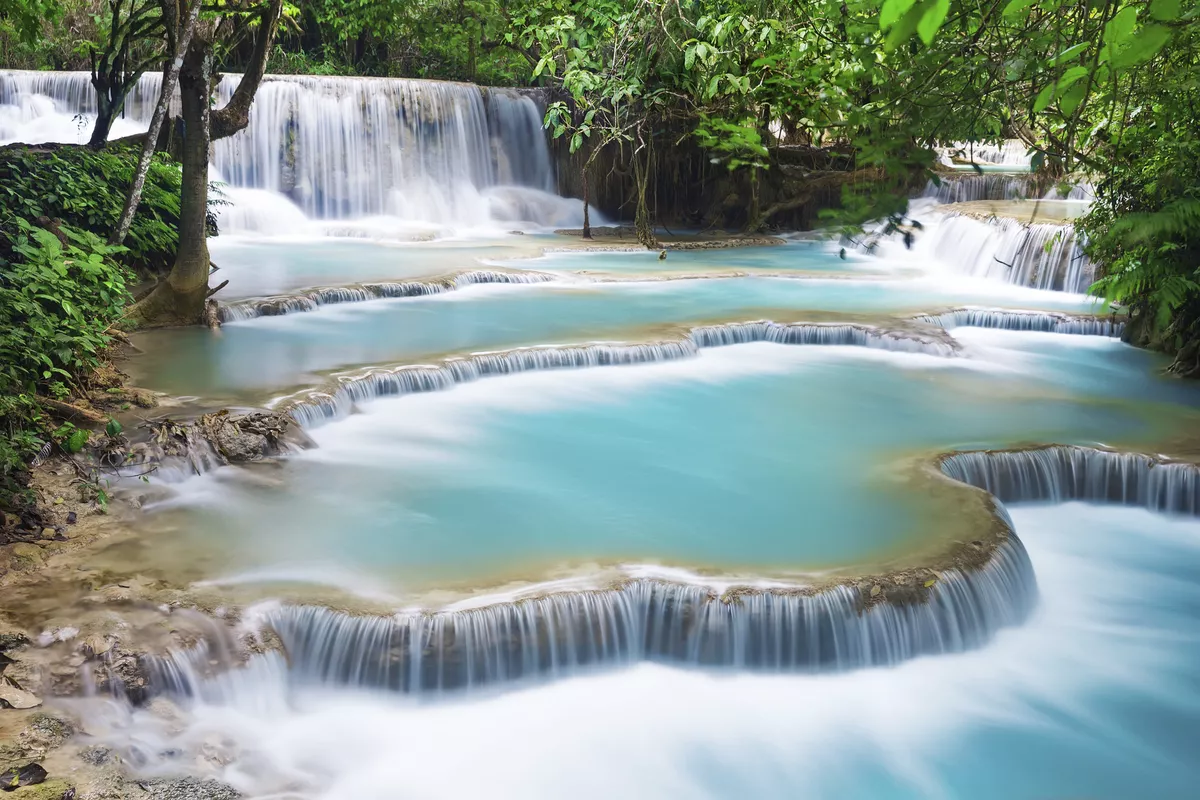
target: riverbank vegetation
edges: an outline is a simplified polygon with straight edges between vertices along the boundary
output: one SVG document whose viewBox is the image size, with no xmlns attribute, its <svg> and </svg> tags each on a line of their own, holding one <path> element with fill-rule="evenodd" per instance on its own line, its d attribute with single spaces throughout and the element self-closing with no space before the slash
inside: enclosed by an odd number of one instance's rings
<svg viewBox="0 0 1200 800">
<path fill-rule="evenodd" d="M 1104 270 L 1094 292 L 1131 307 L 1135 340 L 1176 354 L 1179 373 L 1200 373 L 1200 146 L 1197 139 L 1198 4 L 1193 0 L 806 0 L 667 0 L 419 0 L 412 2 L 237 0 L 202 6 L 198 0 L 0 0 L 0 55 L 4 67 L 91 69 L 100 114 L 91 148 L 11 149 L 4 157 L 10 176 L 2 188 L 3 414 L 10 442 L 0 454 L 5 480 L 64 432 L 45 413 L 49 401 L 80 388 L 118 320 L 126 324 L 201 323 L 210 294 L 208 161 L 211 142 L 243 129 L 264 71 L 454 79 L 535 89 L 545 103 L 547 133 L 559 151 L 562 187 L 634 222 L 640 240 L 654 246 L 656 225 L 683 222 L 757 231 L 818 223 L 849 228 L 880 216 L 905 225 L 906 196 L 938 173 L 933 147 L 940 143 L 1022 141 L 1044 183 L 1090 181 L 1097 201 L 1080 224 L 1093 259 Z M 105 133 L 139 74 L 165 68 L 165 90 L 156 117 L 164 131 L 121 146 L 104 145 Z M 221 69 L 242 72 L 241 82 L 224 107 L 213 103 L 214 75 Z M 133 273 L 158 282 L 132 306 Z M 178 119 L 166 118 L 176 79 L 181 100 Z"/>
</svg>

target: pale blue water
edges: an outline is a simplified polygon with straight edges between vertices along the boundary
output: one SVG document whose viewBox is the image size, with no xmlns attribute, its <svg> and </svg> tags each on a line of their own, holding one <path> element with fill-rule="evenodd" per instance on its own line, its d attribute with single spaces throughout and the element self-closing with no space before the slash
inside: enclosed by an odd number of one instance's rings
<svg viewBox="0 0 1200 800">
<path fill-rule="evenodd" d="M 1005 287 L 1006 294 L 983 282 L 954 281 L 949 278 L 885 280 L 817 280 L 745 277 L 741 278 L 628 283 L 545 284 L 471 287 L 437 296 L 340 304 L 313 311 L 227 324 L 217 336 L 201 329 L 155 332 L 146 356 L 134 365 L 139 382 L 178 394 L 235 398 L 247 392 L 318 382 L 312 374 L 362 365 L 420 361 L 449 354 L 538 344 L 663 338 L 663 325 L 693 325 L 717 319 L 753 320 L 768 317 L 782 322 L 819 318 L 824 311 L 875 316 L 931 311 L 962 304 L 996 305 L 1080 312 L 1097 310 L 1093 301 L 1075 296 Z"/>
<path fill-rule="evenodd" d="M 698 358 L 673 363 L 537 373 L 485 379 L 445 391 L 365 402 L 358 414 L 311 431 L 319 447 L 289 461 L 274 489 L 213 477 L 198 535 L 250 570 L 285 563 L 297 574 L 321 563 L 406 590 L 493 580 L 508 574 L 535 579 L 540 571 L 595 560 L 765 572 L 852 564 L 922 536 L 921 500 L 888 483 L 895 463 L 914 454 L 1038 441 L 1086 443 L 1146 435 L 1152 429 L 1138 407 L 1102 399 L 1166 400 L 1180 387 L 1168 381 L 1108 381 L 1096 366 L 1127 345 L 1091 337 L 1055 336 L 1035 354 L 1009 348 L 1002 332 L 989 340 L 991 360 L 951 359 L 850 348 L 822 348 L 753 344 L 702 351 Z M 1047 380 L 1047 357 L 1054 359 L 1054 379 Z"/>
<path fill-rule="evenodd" d="M 216 297 L 222 302 L 249 297 L 272 295 L 307 287 L 387 280 L 419 279 L 479 267 L 486 258 L 514 258 L 533 252 L 523 236 L 480 241 L 470 240 L 423 243 L 384 242 L 341 238 L 321 238 L 314 230 L 314 238 L 303 241 L 269 240 L 241 237 L 216 237 L 209 242 L 212 261 L 221 268 L 213 276 L 213 285 L 228 279 L 229 283 Z"/>
<path fill-rule="evenodd" d="M 889 265 L 877 259 L 864 258 L 850 251 L 843 259 L 829 243 L 814 241 L 794 241 L 784 245 L 703 250 L 670 250 L 665 259 L 661 259 L 658 251 L 624 252 L 551 252 L 542 257 L 529 260 L 523 265 L 531 269 L 616 275 L 673 274 L 741 272 L 850 273 L 887 273 Z M 486 263 L 504 267 L 516 266 L 510 260 L 488 259 Z"/>
</svg>

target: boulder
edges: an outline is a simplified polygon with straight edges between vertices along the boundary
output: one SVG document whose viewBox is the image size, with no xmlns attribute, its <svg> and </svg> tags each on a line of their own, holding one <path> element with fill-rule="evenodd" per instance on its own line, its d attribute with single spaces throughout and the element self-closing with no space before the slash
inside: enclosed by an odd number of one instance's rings
<svg viewBox="0 0 1200 800">
<path fill-rule="evenodd" d="M 32 786 L 43 783 L 47 776 L 47 772 L 40 764 L 32 763 L 19 767 L 11 767 L 0 774 L 0 789 L 6 792 L 10 792 L 20 787 Z"/>
<path fill-rule="evenodd" d="M 43 702 L 37 696 L 5 680 L 0 679 L 0 707 L 19 709 L 27 709 L 39 706 Z"/>
</svg>

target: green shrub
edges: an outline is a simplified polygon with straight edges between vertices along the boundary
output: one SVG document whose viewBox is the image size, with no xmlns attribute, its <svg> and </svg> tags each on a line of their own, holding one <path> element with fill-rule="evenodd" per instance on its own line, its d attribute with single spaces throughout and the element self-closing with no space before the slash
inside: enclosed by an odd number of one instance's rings
<svg viewBox="0 0 1200 800">
<path fill-rule="evenodd" d="M 91 231 L 104 239 L 119 218 L 139 154 L 138 148 L 125 145 L 111 145 L 99 151 L 77 146 L 38 146 L 13 145 L 0 148 L 0 222 L 20 218 L 35 220 L 41 217 L 61 221 L 72 228 Z M 143 276 L 164 275 L 173 264 L 177 247 L 181 173 L 178 166 L 158 155 L 148 174 L 143 196 L 120 258 L 124 264 Z"/>
<path fill-rule="evenodd" d="M 40 410 L 36 397 L 40 395 L 61 399 L 82 376 L 98 365 L 110 340 L 109 327 L 118 319 L 128 298 L 129 271 L 117 259 L 126 249 L 110 247 L 96 234 L 62 225 L 49 230 L 19 218 L 0 229 L 7 250 L 0 259 L 0 433 L 0 505 L 12 505 L 12 495 L 20 489 L 15 476 L 51 439 L 72 442 L 81 440 L 72 425 L 52 429 Z"/>
</svg>

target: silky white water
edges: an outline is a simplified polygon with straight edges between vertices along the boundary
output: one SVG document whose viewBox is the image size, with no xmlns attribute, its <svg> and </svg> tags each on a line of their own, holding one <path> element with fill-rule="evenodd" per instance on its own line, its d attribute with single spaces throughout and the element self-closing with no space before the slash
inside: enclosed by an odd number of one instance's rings
<svg viewBox="0 0 1200 800">
<path fill-rule="evenodd" d="M 213 143 L 212 178 L 230 185 L 222 192 L 230 207 L 218 209 L 218 225 L 226 232 L 265 235 L 311 235 L 314 231 L 343 236 L 407 240 L 481 231 L 578 226 L 582 221 L 582 203 L 555 195 L 555 177 L 542 127 L 542 109 L 532 97 L 514 91 L 443 82 L 390 79 L 369 80 L 298 76 L 268 76 L 256 95 L 247 130 Z M 95 100 L 88 74 L 0 71 L 0 142 L 87 142 L 94 122 Z M 161 75 L 145 74 L 127 99 L 124 114 L 114 122 L 111 139 L 145 131 L 161 85 Z M 219 100 L 229 99 L 240 76 L 226 75 L 217 87 Z"/>
<path fill-rule="evenodd" d="M 1197 522 L 1164 519 L 1144 510 L 1075 505 L 1013 509 L 1013 517 L 1039 573 L 1042 603 L 1028 624 L 1005 631 L 990 645 L 974 652 L 926 658 L 889 668 L 815 677 L 712 674 L 647 665 L 464 702 L 413 703 L 395 695 L 287 685 L 282 663 L 263 659 L 228 683 L 224 700 L 193 706 L 179 734 L 149 713 L 116 711 L 88 727 L 100 741 L 116 744 L 149 774 L 183 769 L 216 775 L 254 796 L 344 799 L 489 795 L 504 797 L 793 797 L 952 798 L 1189 796 L 1198 774 L 1189 748 L 1200 703 L 1193 665 L 1200 652 Z M 210 760 L 195 756 L 202 742 Z"/>
</svg>

